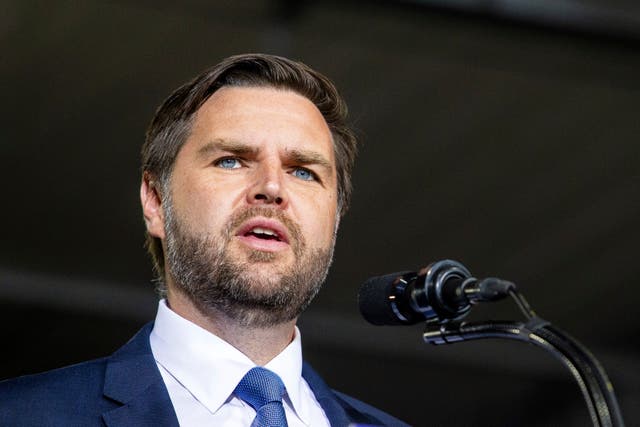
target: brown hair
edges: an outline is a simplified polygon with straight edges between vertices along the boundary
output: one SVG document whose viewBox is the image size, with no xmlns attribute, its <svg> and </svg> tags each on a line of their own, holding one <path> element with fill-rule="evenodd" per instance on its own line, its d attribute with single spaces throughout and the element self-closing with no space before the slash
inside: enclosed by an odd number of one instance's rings
<svg viewBox="0 0 640 427">
<path fill-rule="evenodd" d="M 147 130 L 145 142 L 142 147 L 142 171 L 150 174 L 160 184 L 160 188 L 163 192 L 167 189 L 175 159 L 180 149 L 189 136 L 194 115 L 213 93 L 224 86 L 249 87 L 270 87 L 293 91 L 309 99 L 321 112 L 332 134 L 336 161 L 337 176 L 338 210 L 342 216 L 347 210 L 351 195 L 351 173 L 357 150 L 357 142 L 353 132 L 347 123 L 347 107 L 334 85 L 329 79 L 302 63 L 276 56 L 263 54 L 245 54 L 230 57 L 203 72 L 192 80 L 178 88 L 160 105 Z M 161 241 L 147 234 L 147 248 L 153 259 L 156 272 L 161 281 L 164 276 L 164 257 Z"/>
</svg>

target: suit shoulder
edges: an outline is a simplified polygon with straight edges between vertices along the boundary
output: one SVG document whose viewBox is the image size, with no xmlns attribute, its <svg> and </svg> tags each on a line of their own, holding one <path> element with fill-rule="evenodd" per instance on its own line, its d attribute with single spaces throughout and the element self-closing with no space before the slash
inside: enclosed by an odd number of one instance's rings
<svg viewBox="0 0 640 427">
<path fill-rule="evenodd" d="M 358 411 L 373 417 L 383 423 L 384 426 L 389 427 L 410 427 L 410 425 L 394 417 L 379 409 L 361 401 L 350 396 L 335 390 L 333 391 L 335 395 L 344 402 Z"/>
<path fill-rule="evenodd" d="M 52 419 L 67 420 L 72 425 L 81 425 L 70 420 L 85 420 L 84 416 L 100 405 L 104 383 L 104 375 L 107 358 L 103 358 L 45 372 L 6 380 L 0 382 L 0 425 L 52 425 Z"/>
<path fill-rule="evenodd" d="M 65 390 L 76 389 L 79 391 L 83 389 L 94 388 L 98 385 L 101 390 L 107 358 L 101 358 L 40 373 L 28 375 L 6 380 L 0 381 L 0 400 L 17 393 L 34 393 L 45 392 L 50 393 L 60 388 Z"/>
</svg>

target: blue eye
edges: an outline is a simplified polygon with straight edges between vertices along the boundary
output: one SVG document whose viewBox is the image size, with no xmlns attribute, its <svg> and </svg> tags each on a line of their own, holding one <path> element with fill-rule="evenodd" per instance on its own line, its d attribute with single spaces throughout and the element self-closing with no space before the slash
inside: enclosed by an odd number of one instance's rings
<svg viewBox="0 0 640 427">
<path fill-rule="evenodd" d="M 216 162 L 216 166 L 227 169 L 235 169 L 241 167 L 240 161 L 235 158 L 231 158 L 227 157 L 229 158 L 224 158 L 219 160 Z"/>
<path fill-rule="evenodd" d="M 297 168 L 292 173 L 294 176 L 303 180 L 310 181 L 315 180 L 315 177 L 313 173 L 307 169 L 301 168 Z"/>
</svg>

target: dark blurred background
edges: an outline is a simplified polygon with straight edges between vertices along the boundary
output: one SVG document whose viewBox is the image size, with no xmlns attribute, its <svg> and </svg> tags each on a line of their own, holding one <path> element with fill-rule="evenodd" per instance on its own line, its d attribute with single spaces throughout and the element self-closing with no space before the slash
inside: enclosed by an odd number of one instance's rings
<svg viewBox="0 0 640 427">
<path fill-rule="evenodd" d="M 637 247 L 640 237 L 639 108 L 640 94 L 640 5 L 630 0 L 480 1 L 184 1 L 4 1 L 0 5 L 0 79 L 2 83 L 0 142 L 2 205 L 0 212 L 0 308 L 2 352 L 0 378 L 36 372 L 111 353 L 154 316 L 156 304 L 138 200 L 140 144 L 155 107 L 177 86 L 227 55 L 258 50 L 300 59 L 334 79 L 349 103 L 352 118 L 364 143 L 354 175 L 355 194 L 352 209 L 343 221 L 332 272 L 314 307 L 301 320 L 305 355 L 335 388 L 362 398 L 418 426 L 589 426 L 588 413 L 571 375 L 546 352 L 525 344 L 491 340 L 436 348 L 421 342 L 422 326 L 401 328 L 368 326 L 359 316 L 355 298 L 360 284 L 369 276 L 421 267 L 439 258 L 461 260 L 476 276 L 496 276 L 514 280 L 539 314 L 575 336 L 598 356 L 612 379 L 628 425 L 640 420 L 640 330 Z M 512 303 L 502 302 L 475 308 L 472 319 L 522 319 Z"/>
</svg>

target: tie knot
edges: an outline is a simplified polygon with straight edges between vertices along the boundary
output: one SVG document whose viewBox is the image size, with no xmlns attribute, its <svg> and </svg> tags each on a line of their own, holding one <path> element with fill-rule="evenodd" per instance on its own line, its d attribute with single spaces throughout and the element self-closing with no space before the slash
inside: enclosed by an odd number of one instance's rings
<svg viewBox="0 0 640 427">
<path fill-rule="evenodd" d="M 283 382 L 277 374 L 267 369 L 260 367 L 255 367 L 250 370 L 242 379 L 237 386 L 234 393 L 241 399 L 249 404 L 257 411 L 266 404 L 272 402 L 281 402 L 285 389 Z"/>
</svg>

